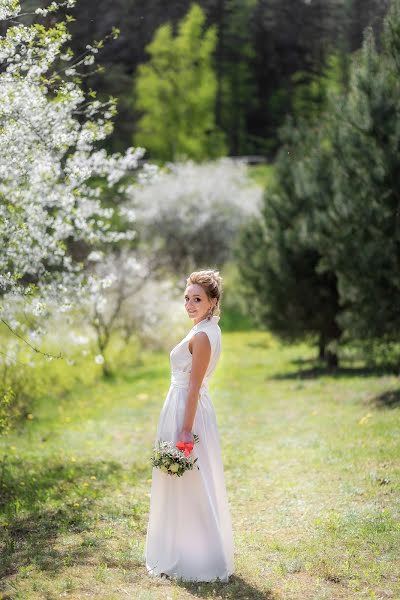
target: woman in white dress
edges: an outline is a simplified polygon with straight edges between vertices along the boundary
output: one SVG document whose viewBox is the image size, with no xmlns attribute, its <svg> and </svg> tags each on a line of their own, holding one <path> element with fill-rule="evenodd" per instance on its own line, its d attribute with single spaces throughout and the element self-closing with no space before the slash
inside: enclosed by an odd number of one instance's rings
<svg viewBox="0 0 400 600">
<path fill-rule="evenodd" d="M 160 415 L 156 440 L 193 442 L 193 433 L 199 435 L 199 442 L 194 445 L 192 452 L 198 466 L 179 477 L 169 475 L 153 467 L 149 518 L 146 537 L 145 556 L 147 572 L 153 576 L 162 576 L 190 581 L 228 581 L 234 570 L 233 554 L 234 550 L 232 526 L 225 484 L 220 442 L 215 413 L 208 391 L 208 383 L 218 361 L 221 350 L 221 333 L 218 314 L 222 289 L 222 279 L 217 270 L 196 271 L 189 276 L 184 296 L 186 310 L 194 325 L 188 333 L 170 352 L 171 384 Z"/>
</svg>

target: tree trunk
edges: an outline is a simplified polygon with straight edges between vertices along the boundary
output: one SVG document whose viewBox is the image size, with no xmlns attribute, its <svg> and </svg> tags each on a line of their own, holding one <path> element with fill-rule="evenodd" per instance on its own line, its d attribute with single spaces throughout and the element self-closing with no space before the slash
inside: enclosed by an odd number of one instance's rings
<svg viewBox="0 0 400 600">
<path fill-rule="evenodd" d="M 104 362 L 102 365 L 102 375 L 104 379 L 108 379 L 108 378 L 112 377 L 113 373 L 106 360 L 104 360 Z"/>
<path fill-rule="evenodd" d="M 336 352 L 332 352 L 328 350 L 328 351 L 325 352 L 325 360 L 327 367 L 331 370 L 336 369 L 339 365 L 339 361 Z"/>
<path fill-rule="evenodd" d="M 332 339 L 328 339 L 325 334 L 321 333 L 319 339 L 318 347 L 319 349 L 319 360 L 323 360 L 328 368 L 329 369 L 336 369 L 339 365 L 339 361 L 337 353 L 327 349 L 327 347 L 330 341 L 334 341 Z"/>
</svg>

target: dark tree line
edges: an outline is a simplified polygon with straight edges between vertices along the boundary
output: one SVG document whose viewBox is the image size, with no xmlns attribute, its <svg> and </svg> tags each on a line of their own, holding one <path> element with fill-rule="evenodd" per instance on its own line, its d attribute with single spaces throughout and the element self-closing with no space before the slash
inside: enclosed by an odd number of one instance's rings
<svg viewBox="0 0 400 600">
<path fill-rule="evenodd" d="M 360 47 L 365 26 L 370 25 L 379 33 L 388 0 L 315 0 L 311 2 L 287 0 L 201 0 L 197 3 L 206 11 L 208 25 L 215 24 L 218 29 L 218 41 L 215 53 L 215 66 L 218 83 L 215 111 L 216 123 L 224 132 L 228 141 L 229 153 L 235 155 L 256 153 L 272 157 L 279 144 L 277 130 L 288 114 L 296 110 L 293 104 L 293 89 L 320 74 L 324 68 L 327 56 L 334 50 L 342 55 L 343 77 L 346 81 L 346 55 Z M 118 114 L 112 142 L 115 150 L 131 145 L 138 117 L 133 101 L 132 88 L 137 66 L 148 59 L 145 49 L 159 26 L 167 21 L 175 25 L 184 17 L 192 3 L 188 0 L 173 0 L 166 2 L 159 0 L 118 0 L 114 2 L 80 0 L 71 12 L 77 19 L 70 27 L 73 37 L 70 45 L 78 55 L 88 43 L 101 38 L 115 26 L 121 30 L 118 39 L 106 45 L 99 56 L 98 62 L 104 66 L 104 72 L 86 78 L 86 85 L 97 90 L 103 95 L 119 97 Z"/>
</svg>

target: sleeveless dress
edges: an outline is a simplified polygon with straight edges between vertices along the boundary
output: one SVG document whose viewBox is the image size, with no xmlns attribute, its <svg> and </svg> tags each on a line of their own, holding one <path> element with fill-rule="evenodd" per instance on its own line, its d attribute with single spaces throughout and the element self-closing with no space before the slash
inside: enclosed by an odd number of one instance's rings
<svg viewBox="0 0 400 600">
<path fill-rule="evenodd" d="M 149 516 L 145 547 L 146 567 L 149 575 L 158 576 L 164 573 L 171 577 L 188 581 L 214 581 L 218 579 L 227 582 L 234 569 L 234 549 L 231 519 L 225 483 L 219 436 L 215 413 L 208 391 L 208 383 L 218 361 L 221 351 L 221 333 L 218 316 L 212 316 L 210 320 L 204 319 L 195 325 L 170 353 L 171 383 L 159 419 L 156 441 L 160 439 L 176 443 L 183 422 L 192 362 L 192 355 L 188 347 L 189 340 L 200 331 L 207 333 L 211 347 L 211 357 L 201 386 L 192 432 L 199 435 L 199 442 L 195 444 L 192 453 L 198 459 L 192 471 L 187 471 L 180 477 L 171 476 L 156 468 L 152 468 L 152 478 Z"/>
</svg>

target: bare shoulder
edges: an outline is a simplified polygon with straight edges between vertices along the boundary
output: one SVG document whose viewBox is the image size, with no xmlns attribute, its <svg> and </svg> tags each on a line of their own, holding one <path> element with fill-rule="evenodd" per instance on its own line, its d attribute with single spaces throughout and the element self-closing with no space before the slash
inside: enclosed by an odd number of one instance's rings
<svg viewBox="0 0 400 600">
<path fill-rule="evenodd" d="M 197 353 L 201 353 L 208 354 L 211 350 L 211 346 L 208 334 L 204 331 L 200 331 L 193 335 L 189 342 L 188 346 L 190 351 L 193 355 L 193 349 L 195 349 Z"/>
</svg>

